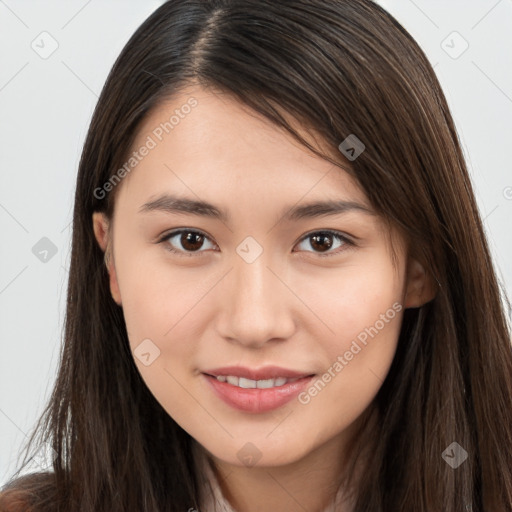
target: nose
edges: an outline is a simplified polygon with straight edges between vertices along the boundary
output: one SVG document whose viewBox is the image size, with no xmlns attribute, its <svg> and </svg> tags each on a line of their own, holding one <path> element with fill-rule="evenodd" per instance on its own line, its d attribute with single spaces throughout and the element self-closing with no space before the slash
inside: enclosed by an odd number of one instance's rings
<svg viewBox="0 0 512 512">
<path fill-rule="evenodd" d="M 270 340 L 283 340 L 289 338 L 295 330 L 294 313 L 298 300 L 294 297 L 293 293 L 285 284 L 286 280 L 274 269 L 270 267 L 270 263 L 264 251 L 255 261 L 248 263 L 238 256 L 234 259 L 233 267 L 226 278 L 220 292 L 217 317 L 217 332 L 223 338 L 250 348 L 260 348 Z"/>
</svg>

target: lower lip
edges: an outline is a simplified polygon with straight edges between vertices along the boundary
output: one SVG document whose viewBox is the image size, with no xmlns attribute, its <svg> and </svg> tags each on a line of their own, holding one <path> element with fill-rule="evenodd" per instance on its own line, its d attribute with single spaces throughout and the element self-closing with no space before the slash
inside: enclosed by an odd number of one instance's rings
<svg viewBox="0 0 512 512">
<path fill-rule="evenodd" d="M 282 406 L 290 401 L 294 398 L 310 383 L 314 376 L 305 377 L 276 387 L 264 389 L 255 388 L 251 389 L 247 389 L 232 385 L 226 382 L 221 382 L 214 377 L 206 374 L 203 374 L 217 396 L 229 405 L 237 409 L 247 412 L 260 413 L 272 410 Z"/>
</svg>

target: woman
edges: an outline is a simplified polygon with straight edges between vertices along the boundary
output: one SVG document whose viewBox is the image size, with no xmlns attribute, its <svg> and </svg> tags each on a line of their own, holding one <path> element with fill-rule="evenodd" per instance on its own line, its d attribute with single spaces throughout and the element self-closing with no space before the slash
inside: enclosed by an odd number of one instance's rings
<svg viewBox="0 0 512 512">
<path fill-rule="evenodd" d="M 56 451 L 51 470 L 13 479 L 0 496 L 0 509 L 31 511 L 250 511 L 274 509 L 281 511 L 488 511 L 512 509 L 512 362 L 510 338 L 498 285 L 464 159 L 447 103 L 431 66 L 414 40 L 386 11 L 370 1 L 173 0 L 162 5 L 139 28 L 122 51 L 107 80 L 91 122 L 78 172 L 64 347 L 55 390 L 31 442 L 47 442 Z"/>
</svg>

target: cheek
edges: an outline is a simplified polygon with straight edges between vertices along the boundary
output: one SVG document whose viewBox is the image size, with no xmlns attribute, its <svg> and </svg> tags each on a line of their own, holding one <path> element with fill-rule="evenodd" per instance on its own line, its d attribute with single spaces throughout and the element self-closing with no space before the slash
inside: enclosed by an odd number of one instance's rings
<svg viewBox="0 0 512 512">
<path fill-rule="evenodd" d="M 394 357 L 400 331 L 403 311 L 402 300 L 402 273 L 395 270 L 389 258 L 381 254 L 371 260 L 363 258 L 355 265 L 340 270 L 335 277 L 322 285 L 322 295 L 313 308 L 320 312 L 321 319 L 330 329 L 329 333 L 323 336 L 323 346 L 326 356 L 327 365 L 316 387 L 319 391 L 311 390 L 314 395 L 326 387 L 332 389 L 324 397 L 333 393 L 342 397 L 345 404 L 351 401 L 354 407 L 367 405 L 377 392 L 385 378 Z"/>
<path fill-rule="evenodd" d="M 160 245 L 156 247 L 143 241 L 135 242 L 124 233 L 119 232 L 117 241 L 116 269 L 122 302 L 122 306 L 131 344 L 135 343 L 140 339 L 148 338 L 163 339 L 171 336 L 174 330 L 192 309 L 200 297 L 200 280 L 197 273 L 193 270 L 170 265 L 166 260 L 165 249 Z"/>
<path fill-rule="evenodd" d="M 132 278 L 131 287 L 125 286 L 126 293 L 123 297 L 123 306 L 124 316 L 132 349 L 142 340 L 146 338 L 152 339 L 158 346 L 161 352 L 161 360 L 179 357 L 185 357 L 193 352 L 193 347 L 189 340 L 194 338 L 193 328 L 200 323 L 193 323 L 194 315 L 199 311 L 198 304 L 202 294 L 191 286 L 183 285 L 176 281 L 151 278 L 146 279 Z M 186 342 L 179 341 L 186 336 Z"/>
<path fill-rule="evenodd" d="M 163 257 L 154 258 L 155 251 L 141 251 L 139 257 L 136 249 L 132 249 L 131 258 L 121 262 L 117 269 L 121 292 L 123 311 L 130 345 L 138 370 L 149 388 L 158 400 L 167 398 L 170 392 L 174 398 L 173 407 L 185 406 L 187 402 L 182 393 L 180 384 L 186 381 L 194 367 L 198 344 L 210 311 L 204 308 L 212 298 L 208 293 L 223 274 L 218 271 L 182 266 L 168 265 Z M 147 367 L 139 356 L 143 342 L 159 356 Z"/>
<path fill-rule="evenodd" d="M 119 276 L 123 286 L 122 293 L 123 310 L 130 346 L 134 361 L 143 380 L 161 406 L 174 416 L 186 415 L 190 407 L 190 397 L 185 390 L 188 377 L 197 347 L 193 341 L 198 338 L 193 331 L 194 323 L 190 321 L 199 309 L 195 309 L 202 294 L 192 286 L 187 286 L 181 273 L 176 272 L 172 273 L 129 270 L 127 266 Z"/>
<path fill-rule="evenodd" d="M 396 309 L 393 304 L 402 302 L 403 273 L 394 269 L 387 254 L 376 251 L 369 252 L 362 255 L 355 263 L 332 271 L 328 279 L 325 273 L 314 274 L 306 280 L 302 280 L 300 292 L 313 311 L 318 312 L 318 316 L 327 329 L 323 329 L 330 340 L 329 347 L 331 354 L 343 349 L 361 333 L 377 323 L 378 330 L 385 336 L 390 336 L 399 329 L 392 320 L 396 317 Z M 381 325 L 384 320 L 385 326 Z"/>
</svg>

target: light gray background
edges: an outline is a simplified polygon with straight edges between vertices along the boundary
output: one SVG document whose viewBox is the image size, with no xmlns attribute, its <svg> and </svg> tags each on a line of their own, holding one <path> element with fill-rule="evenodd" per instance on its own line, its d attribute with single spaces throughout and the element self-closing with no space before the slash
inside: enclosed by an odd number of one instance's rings
<svg viewBox="0 0 512 512">
<path fill-rule="evenodd" d="M 111 66 L 127 40 L 144 19 L 163 2 L 154 0 L 45 0 L 0 0 L 0 224 L 1 228 L 0 275 L 0 486 L 12 475 L 20 448 L 50 395 L 57 368 L 65 306 L 74 186 L 81 149 L 95 103 Z M 512 211 L 512 176 L 510 158 L 507 152 L 512 142 L 512 0 L 381 0 L 381 4 L 391 12 L 417 40 L 433 64 L 452 110 L 471 174 L 500 278 L 512 297 L 512 241 L 510 226 Z M 53 255 L 47 241 L 39 242 L 45 236 L 57 252 Z M 49 56 L 43 54 L 58 45 L 57 49 Z"/>
</svg>

